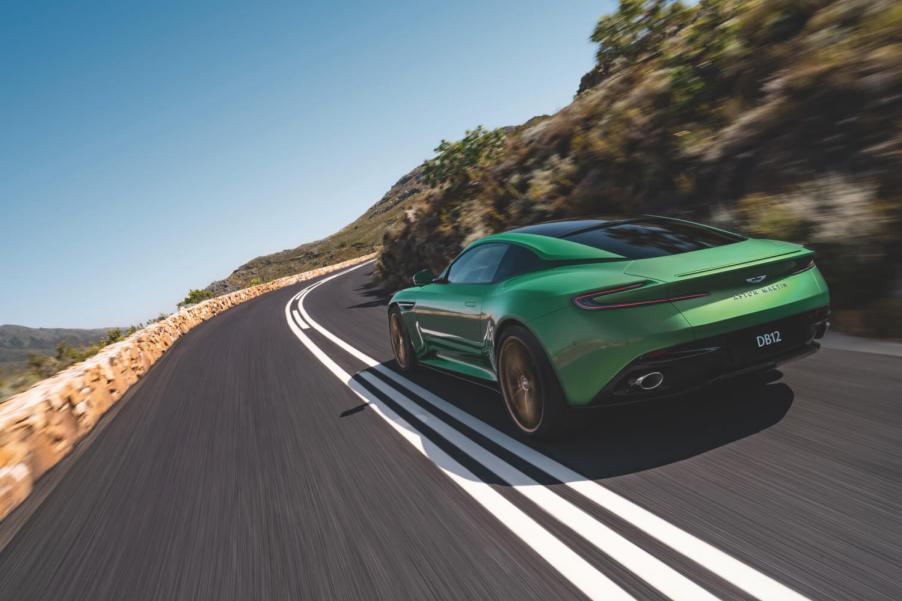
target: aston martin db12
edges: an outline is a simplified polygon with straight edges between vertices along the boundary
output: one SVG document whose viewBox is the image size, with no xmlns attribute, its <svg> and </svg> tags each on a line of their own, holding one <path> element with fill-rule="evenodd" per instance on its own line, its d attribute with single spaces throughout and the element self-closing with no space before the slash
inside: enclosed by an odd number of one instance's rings
<svg viewBox="0 0 902 601">
<path fill-rule="evenodd" d="M 817 350 L 828 325 L 830 293 L 814 262 L 812 251 L 793 243 L 747 237 L 705 225 L 672 218 L 643 217 L 623 220 L 567 220 L 536 224 L 483 238 L 467 246 L 437 277 L 425 269 L 414 274 L 414 287 L 398 291 L 391 300 L 388 313 L 390 339 L 398 366 L 406 371 L 422 364 L 497 383 L 511 418 L 523 435 L 546 437 L 560 431 L 571 408 L 608 406 L 679 394 L 721 378 L 766 369 Z"/>
</svg>

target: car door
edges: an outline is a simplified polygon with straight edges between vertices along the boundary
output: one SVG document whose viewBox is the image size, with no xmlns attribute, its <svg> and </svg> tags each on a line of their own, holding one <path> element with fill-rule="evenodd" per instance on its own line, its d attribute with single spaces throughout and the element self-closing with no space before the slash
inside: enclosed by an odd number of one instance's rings
<svg viewBox="0 0 902 601">
<path fill-rule="evenodd" d="M 429 348 L 448 359 L 464 361 L 468 363 L 480 363 L 482 348 L 481 312 L 483 299 L 493 284 L 496 272 L 508 245 L 497 243 L 485 243 L 471 248 L 457 258 L 433 284 L 429 285 L 428 294 L 421 294 L 416 306 L 417 331 Z"/>
</svg>

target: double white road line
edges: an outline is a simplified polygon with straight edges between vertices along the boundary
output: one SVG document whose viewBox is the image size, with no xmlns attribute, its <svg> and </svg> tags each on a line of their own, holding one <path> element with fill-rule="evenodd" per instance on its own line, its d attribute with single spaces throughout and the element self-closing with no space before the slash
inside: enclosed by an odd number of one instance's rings
<svg viewBox="0 0 902 601">
<path fill-rule="evenodd" d="M 668 598 L 683 601 L 703 601 L 717 599 L 710 592 L 509 463 L 409 397 L 404 389 L 613 514 L 698 564 L 754 598 L 802 601 L 805 597 L 614 492 L 505 434 L 381 364 L 318 324 L 304 308 L 304 299 L 318 286 L 368 264 L 364 263 L 323 279 L 306 287 L 291 299 L 285 307 L 285 318 L 293 333 L 322 364 L 364 401 L 395 430 L 540 556 L 591 599 L 619 600 L 634 598 L 555 536 L 430 440 L 417 426 L 425 425 L 564 525 Z M 370 368 L 353 377 L 328 356 L 304 331 L 314 330 Z M 415 418 L 415 423 L 403 418 L 358 380 L 363 380 Z M 391 386 L 371 372 L 377 372 L 401 388 Z"/>
</svg>

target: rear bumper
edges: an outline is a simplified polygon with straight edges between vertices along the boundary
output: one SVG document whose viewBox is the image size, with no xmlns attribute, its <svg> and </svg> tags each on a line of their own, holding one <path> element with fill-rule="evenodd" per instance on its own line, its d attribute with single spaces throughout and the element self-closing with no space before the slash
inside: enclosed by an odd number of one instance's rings
<svg viewBox="0 0 902 601">
<path fill-rule="evenodd" d="M 780 364 L 812 354 L 821 347 L 817 341 L 825 334 L 829 326 L 829 306 L 820 308 L 768 323 L 645 354 L 629 364 L 599 392 L 588 406 L 613 406 L 683 394 L 718 381 L 744 374 L 770 369 Z M 754 348 L 758 335 L 779 330 L 784 339 L 781 343 L 766 347 L 762 350 Z M 659 377 L 643 380 L 641 376 L 657 372 L 664 377 L 659 386 L 645 391 L 640 385 L 650 382 L 655 383 Z"/>
</svg>

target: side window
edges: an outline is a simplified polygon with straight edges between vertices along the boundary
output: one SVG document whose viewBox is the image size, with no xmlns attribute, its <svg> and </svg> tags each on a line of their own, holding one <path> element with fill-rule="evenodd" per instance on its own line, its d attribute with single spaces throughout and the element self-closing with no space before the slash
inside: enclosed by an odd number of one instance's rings
<svg viewBox="0 0 902 601">
<path fill-rule="evenodd" d="M 502 260 L 494 281 L 498 282 L 503 281 L 509 278 L 539 270 L 543 267 L 543 261 L 531 251 L 524 247 L 516 245 L 510 245 Z"/>
<path fill-rule="evenodd" d="M 501 260 L 507 250 L 507 246 L 503 244 L 486 244 L 475 247 L 461 256 L 450 266 L 447 277 L 448 283 L 463 283 L 472 284 L 493 282 Z"/>
</svg>

